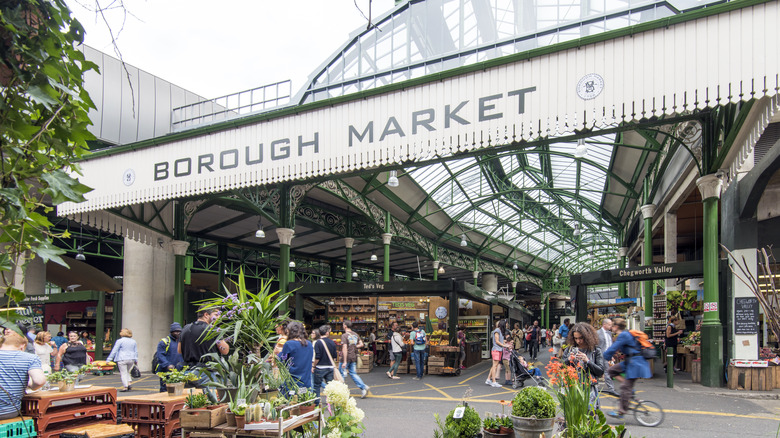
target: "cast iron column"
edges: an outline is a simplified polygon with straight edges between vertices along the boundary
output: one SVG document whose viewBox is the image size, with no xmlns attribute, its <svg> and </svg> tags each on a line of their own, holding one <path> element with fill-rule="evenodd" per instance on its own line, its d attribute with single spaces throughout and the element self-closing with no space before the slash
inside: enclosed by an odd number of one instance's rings
<svg viewBox="0 0 780 438">
<path fill-rule="evenodd" d="M 710 174 L 699 178 L 696 182 L 702 196 L 703 201 L 703 269 L 704 291 L 704 313 L 701 330 L 702 371 L 701 382 L 703 386 L 714 387 L 720 387 L 723 378 L 722 347 L 722 326 L 719 316 L 719 307 L 724 304 L 719 302 L 718 255 L 718 203 L 721 193 L 723 181 L 714 174 Z"/>
<path fill-rule="evenodd" d="M 184 293 L 186 253 L 190 242 L 183 240 L 173 240 L 171 246 L 175 257 L 174 290 L 174 297 L 173 320 L 183 325 L 185 324 L 185 318 L 186 306 Z"/>
<path fill-rule="evenodd" d="M 619 268 L 626 268 L 626 259 L 628 251 L 628 247 L 621 247 L 618 249 L 619 261 Z M 624 281 L 619 284 L 619 298 L 627 298 L 627 285 Z"/>
<path fill-rule="evenodd" d="M 346 271 L 345 276 L 346 277 L 345 282 L 352 282 L 352 249 L 354 242 L 354 238 L 346 237 L 348 238 L 344 238 L 345 245 L 346 249 L 345 260 L 345 267 Z"/>
<path fill-rule="evenodd" d="M 438 279 L 438 270 L 440 262 L 438 260 L 434 260 L 433 263 L 433 281 L 437 281 Z"/>
<path fill-rule="evenodd" d="M 95 360 L 103 360 L 105 357 L 103 349 L 105 334 L 105 313 L 106 291 L 98 291 L 98 298 L 96 316 L 96 320 L 95 355 Z"/>
<path fill-rule="evenodd" d="M 657 206 L 652 204 L 642 205 L 641 210 L 644 222 L 644 237 L 643 266 L 651 266 L 653 257 L 652 242 L 652 220 Z M 643 283 L 644 294 L 643 295 L 643 304 L 645 315 L 645 320 L 653 317 L 653 281 L 648 280 Z M 653 335 L 653 325 L 645 323 L 644 331 L 648 334 L 648 337 L 652 339 Z"/>
<path fill-rule="evenodd" d="M 280 245 L 280 256 L 279 279 L 280 294 L 285 294 L 288 290 L 290 270 L 289 266 L 290 258 L 290 249 L 291 241 L 294 235 L 294 230 L 289 228 L 275 228 Z M 280 313 L 284 314 L 289 310 L 289 304 L 286 300 L 280 307 Z"/>
<path fill-rule="evenodd" d="M 390 245 L 392 234 L 390 233 L 384 233 L 380 236 L 382 237 L 384 253 L 383 268 L 383 281 L 386 282 L 390 281 Z"/>
</svg>

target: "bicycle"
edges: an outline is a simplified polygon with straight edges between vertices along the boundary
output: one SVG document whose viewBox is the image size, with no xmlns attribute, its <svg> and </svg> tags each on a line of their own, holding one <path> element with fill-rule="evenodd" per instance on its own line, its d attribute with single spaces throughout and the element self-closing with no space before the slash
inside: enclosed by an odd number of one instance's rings
<svg viewBox="0 0 780 438">
<path fill-rule="evenodd" d="M 651 401 L 637 399 L 635 395 L 633 395 L 629 403 L 629 410 L 633 411 L 633 415 L 637 422 L 646 427 L 654 427 L 660 425 L 664 419 L 664 411 L 658 403 Z"/>
</svg>

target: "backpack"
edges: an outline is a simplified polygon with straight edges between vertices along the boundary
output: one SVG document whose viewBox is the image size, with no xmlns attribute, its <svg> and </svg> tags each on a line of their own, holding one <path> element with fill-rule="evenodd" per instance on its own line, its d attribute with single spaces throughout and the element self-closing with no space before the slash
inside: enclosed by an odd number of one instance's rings
<svg viewBox="0 0 780 438">
<path fill-rule="evenodd" d="M 417 345 L 424 345 L 426 342 L 426 337 L 425 332 L 421 330 L 417 330 L 415 334 L 414 343 Z"/>
<path fill-rule="evenodd" d="M 156 350 L 154 356 L 153 354 L 152 364 L 152 368 L 151 368 L 153 372 L 158 372 L 157 368 L 159 367 L 159 360 L 157 356 L 157 352 Z M 167 336 L 160 341 L 165 343 L 165 352 L 167 353 L 170 347 L 170 337 Z"/>
<path fill-rule="evenodd" d="M 628 330 L 631 334 L 638 343 L 640 348 L 640 352 L 635 355 L 640 355 L 646 359 L 651 359 L 656 357 L 656 351 L 654 346 L 649 340 L 648 336 L 645 332 L 637 330 Z"/>
</svg>

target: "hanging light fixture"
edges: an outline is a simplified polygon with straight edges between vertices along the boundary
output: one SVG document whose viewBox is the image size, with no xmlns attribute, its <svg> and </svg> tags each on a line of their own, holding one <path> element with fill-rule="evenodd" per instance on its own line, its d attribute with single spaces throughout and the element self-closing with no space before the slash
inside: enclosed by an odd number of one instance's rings
<svg viewBox="0 0 780 438">
<path fill-rule="evenodd" d="M 255 237 L 258 238 L 265 238 L 265 233 L 262 226 L 262 220 L 260 219 L 258 219 L 257 232 L 256 230 Z"/>
<path fill-rule="evenodd" d="M 357 272 L 353 272 L 352 275 L 353 278 L 357 278 L 358 277 L 358 273 Z"/>
<path fill-rule="evenodd" d="M 295 260 L 291 260 L 289 263 L 289 267 L 291 268 L 295 268 L 296 266 L 295 262 L 293 261 Z"/>
<path fill-rule="evenodd" d="M 581 231 L 578 224 L 576 224 L 573 231 L 573 235 L 576 237 L 581 235 Z"/>
<path fill-rule="evenodd" d="M 77 254 L 75 257 L 75 259 L 81 261 L 85 261 L 86 259 L 85 254 L 84 256 L 84 251 L 82 246 L 78 246 L 77 250 Z"/>
<path fill-rule="evenodd" d="M 467 246 L 468 242 L 467 242 L 465 234 L 462 234 L 461 239 L 460 246 L 463 247 Z"/>
<path fill-rule="evenodd" d="M 517 260 L 515 260 L 513 265 L 512 268 L 513 270 L 517 270 L 518 268 Z"/>
<path fill-rule="evenodd" d="M 373 251 L 370 257 L 370 260 L 373 261 L 377 261 L 378 259 L 378 258 L 374 252 Z"/>
<path fill-rule="evenodd" d="M 393 171 L 389 171 L 389 176 L 387 181 L 387 185 L 390 187 L 398 187 L 399 185 L 399 181 L 397 175 L 397 171 L 395 170 L 391 170 Z"/>
<path fill-rule="evenodd" d="M 443 265 L 440 265 L 437 272 L 439 273 L 437 274 L 443 274 L 445 273 L 445 269 L 444 269 Z"/>
<path fill-rule="evenodd" d="M 588 148 L 586 144 L 584 139 L 578 139 L 578 144 L 574 152 L 574 157 L 578 159 L 584 158 L 588 153 Z"/>
</svg>

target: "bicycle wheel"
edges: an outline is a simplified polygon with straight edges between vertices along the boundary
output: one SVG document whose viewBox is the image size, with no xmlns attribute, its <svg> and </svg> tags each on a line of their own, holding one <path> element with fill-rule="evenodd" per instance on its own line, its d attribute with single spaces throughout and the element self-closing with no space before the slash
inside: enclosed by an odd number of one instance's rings
<svg viewBox="0 0 780 438">
<path fill-rule="evenodd" d="M 641 425 L 649 427 L 655 427 L 662 423 L 664 419 L 664 413 L 660 405 L 652 401 L 642 400 L 644 401 L 637 400 L 633 408 L 634 413 L 634 417 Z"/>
</svg>

